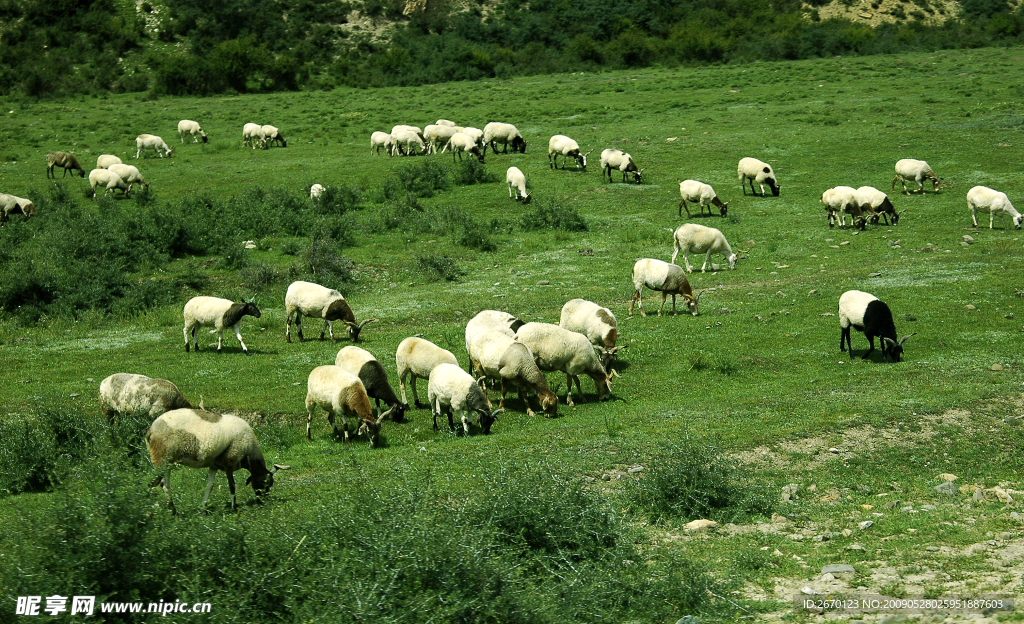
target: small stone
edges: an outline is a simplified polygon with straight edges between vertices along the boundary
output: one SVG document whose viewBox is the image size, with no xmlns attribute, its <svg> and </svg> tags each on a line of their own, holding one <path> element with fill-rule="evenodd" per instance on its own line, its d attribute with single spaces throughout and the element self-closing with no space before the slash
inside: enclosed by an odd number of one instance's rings
<svg viewBox="0 0 1024 624">
<path fill-rule="evenodd" d="M 852 544 L 848 546 L 847 545 L 846 550 L 861 552 L 865 552 L 866 548 L 863 546 L 859 544 Z"/>
<path fill-rule="evenodd" d="M 861 507 L 866 510 L 871 511 L 869 510 L 873 509 L 873 505 L 869 504 L 862 504 Z"/>
<path fill-rule="evenodd" d="M 712 529 L 718 526 L 718 523 L 714 521 L 705 519 L 698 519 L 684 525 L 684 529 L 689 532 L 697 532 Z"/>
<path fill-rule="evenodd" d="M 939 485 L 934 488 L 936 492 L 946 495 L 950 496 L 954 496 L 956 494 L 957 490 L 956 486 L 951 482 L 946 482 Z"/>
<path fill-rule="evenodd" d="M 921 510 L 924 511 L 934 511 L 938 508 L 935 505 L 927 504 L 923 505 L 922 504 Z"/>
<path fill-rule="evenodd" d="M 941 549 L 940 548 L 935 546 L 928 546 L 925 551 L 932 552 L 937 552 Z"/>
<path fill-rule="evenodd" d="M 87 381 L 90 382 L 94 382 L 94 378 L 87 378 Z"/>
<path fill-rule="evenodd" d="M 900 505 L 901 501 L 897 500 L 892 500 L 894 501 L 887 502 L 884 506 L 884 508 L 889 509 L 893 509 Z"/>
<path fill-rule="evenodd" d="M 829 573 L 825 574 L 823 574 L 820 579 L 821 581 L 826 582 L 831 582 L 836 580 L 836 578 L 833 574 Z"/>
<path fill-rule="evenodd" d="M 818 615 L 822 615 L 825 611 L 823 607 L 813 605 L 805 607 L 806 612 L 811 614 Z"/>
<path fill-rule="evenodd" d="M 860 12 L 858 15 L 862 18 L 866 19 L 870 19 L 873 15 L 871 13 L 867 12 Z"/>
<path fill-rule="evenodd" d="M 980 489 L 978 489 L 973 492 L 972 501 L 974 503 L 978 503 L 984 501 L 985 497 L 983 491 Z"/>
<path fill-rule="evenodd" d="M 838 448 L 832 447 L 828 449 L 830 453 L 836 454 L 840 453 L 840 450 Z"/>
<path fill-rule="evenodd" d="M 1003 532 L 999 535 L 1001 540 L 1006 541 L 1012 539 L 1013 535 L 1012 533 L 1008 532 Z"/>
<path fill-rule="evenodd" d="M 972 304 L 967 304 L 965 307 L 966 310 L 974 310 L 977 308 Z"/>
<path fill-rule="evenodd" d="M 969 235 L 963 235 L 963 241 L 969 245 L 974 243 L 975 239 Z"/>
<path fill-rule="evenodd" d="M 844 241 L 839 244 L 842 246 L 849 245 L 850 243 L 850 241 Z"/>
<path fill-rule="evenodd" d="M 998 487 L 994 487 L 989 490 L 986 490 L 986 492 L 990 492 L 994 494 L 1000 502 L 1005 503 L 1009 503 L 1013 502 L 1013 498 L 1003 489 Z"/>
<path fill-rule="evenodd" d="M 68 396 L 71 398 L 76 398 L 80 396 L 80 394 L 78 393 L 73 393 Z"/>
<path fill-rule="evenodd" d="M 811 289 L 813 290 L 809 291 L 808 295 L 815 295 L 819 293 L 820 292 L 816 289 Z"/>
<path fill-rule="evenodd" d="M 806 586 L 801 589 L 801 593 L 805 595 L 819 595 L 819 592 L 808 586 Z"/>
<path fill-rule="evenodd" d="M 644 471 L 644 467 L 642 466 L 635 466 L 637 467 L 632 467 L 628 469 L 628 473 L 631 474 L 635 474 Z"/>
<path fill-rule="evenodd" d="M 878 277 L 882 275 L 882 273 L 880 272 L 873 272 L 868 275 L 868 277 Z"/>
<path fill-rule="evenodd" d="M 856 570 L 852 565 L 846 564 L 831 564 L 823 567 L 822 570 L 822 574 L 855 574 Z"/>
<path fill-rule="evenodd" d="M 829 541 L 831 538 L 831 534 L 821 534 L 814 537 L 814 541 L 818 542 L 822 542 Z"/>
<path fill-rule="evenodd" d="M 842 534 L 845 537 L 849 537 L 853 534 L 853 530 L 846 528 L 848 529 L 843 529 Z"/>
<path fill-rule="evenodd" d="M 869 520 L 861 522 L 858 526 L 861 530 L 865 530 L 873 526 L 874 522 Z"/>
<path fill-rule="evenodd" d="M 948 473 L 942 473 L 937 476 L 938 479 L 945 482 L 951 482 L 956 481 L 958 477 L 956 475 Z"/>
<path fill-rule="evenodd" d="M 914 512 L 914 510 L 913 506 L 906 506 L 900 509 L 903 512 Z"/>
<path fill-rule="evenodd" d="M 611 480 L 611 476 L 607 474 L 603 475 L 602 476 L 602 480 L 605 481 L 609 481 Z"/>
<path fill-rule="evenodd" d="M 1004 370 L 1004 367 L 1000 364 L 996 363 L 991 366 L 991 370 L 994 371 L 1000 371 Z"/>
<path fill-rule="evenodd" d="M 1024 516 L 1017 512 L 1011 512 L 1009 516 L 1011 519 L 1020 521 Z"/>
<path fill-rule="evenodd" d="M 539 286 L 548 285 L 551 283 L 547 280 L 541 280 L 537 282 L 538 287 Z"/>
</svg>

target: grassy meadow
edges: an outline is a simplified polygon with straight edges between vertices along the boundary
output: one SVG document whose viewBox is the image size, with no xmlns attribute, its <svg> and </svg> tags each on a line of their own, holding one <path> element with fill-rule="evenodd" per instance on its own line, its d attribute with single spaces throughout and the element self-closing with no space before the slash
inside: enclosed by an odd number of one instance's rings
<svg viewBox="0 0 1024 624">
<path fill-rule="evenodd" d="M 546 76 L 401 88 L 151 100 L 125 95 L 51 102 L 2 101 L 0 191 L 37 200 L 38 216 L 9 223 L 23 240 L 46 219 L 54 184 L 44 178 L 47 152 L 72 149 L 88 172 L 104 152 L 135 165 L 135 135 L 160 134 L 175 151 L 170 159 L 145 156 L 137 165 L 151 184 L 147 200 L 87 198 L 88 180 L 57 181 L 83 219 L 199 202 L 261 197 L 261 214 L 235 213 L 204 234 L 241 253 L 246 239 L 258 246 L 229 262 L 222 252 L 157 259 L 133 268 L 132 281 L 163 289 L 164 303 L 133 314 L 89 312 L 27 320 L 15 310 L 0 311 L 3 485 L 0 590 L 9 606 L 18 595 L 92 594 L 113 600 L 211 601 L 211 616 L 175 616 L 183 621 L 672 622 L 690 614 L 711 622 L 790 617 L 792 597 L 808 584 L 823 593 L 944 596 L 1021 592 L 1017 505 L 964 490 L 951 497 L 934 492 L 940 472 L 958 475 L 955 484 L 1023 490 L 1022 234 L 1008 221 L 973 229 L 964 195 L 979 184 L 1021 197 L 1023 88 L 1014 82 L 1024 51 L 1012 48 L 712 67 Z M 313 419 L 313 442 L 304 441 L 306 377 L 349 341 L 284 342 L 284 292 L 291 279 L 305 279 L 318 216 L 290 233 L 256 224 L 270 212 L 306 210 L 313 182 L 351 190 L 354 198 L 331 226 L 349 267 L 338 287 L 366 326 L 358 343 L 383 362 L 397 391 L 394 352 L 401 339 L 416 334 L 454 352 L 465 367 L 464 323 L 481 309 L 504 309 L 524 320 L 557 323 L 562 303 L 579 296 L 607 306 L 617 315 L 622 345 L 611 401 L 598 403 L 592 381 L 582 379 L 586 400 L 550 419 L 529 416 L 515 398 L 487 436 L 433 432 L 429 410 L 414 410 L 404 423 L 384 423 L 381 449 L 334 440 L 322 410 Z M 208 515 L 197 514 L 206 473 L 182 468 L 171 476 L 180 518 L 170 518 L 154 489 L 138 418 L 107 425 L 95 401 L 100 380 L 119 371 L 171 379 L 194 404 L 243 415 L 253 424 L 268 461 L 290 465 L 261 506 L 239 478 L 240 511 L 229 511 L 224 476 L 215 485 Z M 661 296 L 645 291 L 646 318 L 626 316 L 636 258 L 670 259 L 683 179 L 708 182 L 729 205 L 728 218 L 690 218 L 722 230 L 740 257 L 736 269 L 691 273 L 694 290 L 704 290 L 700 316 L 654 316 Z M 397 158 L 368 156 L 369 134 L 401 123 L 424 126 L 441 117 L 478 128 L 495 119 L 516 124 L 528 143 L 527 154 L 486 156 L 490 182 L 459 184 L 449 155 Z M 888 193 L 899 158 L 925 159 L 944 181 L 938 193 L 889 194 L 902 216 L 899 225 L 829 230 L 819 197 L 829 187 L 871 185 Z M 852 336 L 856 360 L 838 350 L 837 298 L 848 289 L 868 290 L 890 305 L 900 335 L 910 334 L 903 362 L 862 361 L 864 335 Z M 182 350 L 181 306 L 196 294 L 256 298 L 264 315 L 241 323 L 249 359 L 230 335 L 218 357 L 215 335 L 203 333 L 198 354 Z M 773 164 L 782 195 L 750 196 L 739 189 L 735 163 L 747 155 Z M 628 151 L 645 171 L 642 186 L 600 180 L 599 152 L 608 146 Z M 550 170 L 545 155 L 552 134 L 571 135 L 590 156 L 587 172 Z M 241 126 L 250 121 L 277 125 L 289 146 L 254 151 L 241 146 Z M 526 172 L 534 200 L 529 206 L 509 201 L 504 173 L 512 164 Z M 210 143 L 180 145 L 175 128 L 179 119 L 199 120 Z M 412 174 L 447 180 L 431 192 L 395 191 Z M 821 566 L 854 564 L 854 576 L 821 582 Z M 711 533 L 688 533 L 683 526 L 704 516 L 722 523 Z M 780 503 L 784 485 L 799 485 L 794 503 Z M 551 389 L 564 396 L 565 376 L 548 374 Z M 558 229 L 578 213 L 587 228 Z M 317 337 L 320 324 L 306 319 L 306 338 Z"/>
</svg>

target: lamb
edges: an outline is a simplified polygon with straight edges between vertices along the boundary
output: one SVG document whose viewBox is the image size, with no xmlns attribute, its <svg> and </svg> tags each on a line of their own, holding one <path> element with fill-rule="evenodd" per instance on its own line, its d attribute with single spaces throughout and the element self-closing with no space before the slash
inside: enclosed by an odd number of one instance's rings
<svg viewBox="0 0 1024 624">
<path fill-rule="evenodd" d="M 427 149 L 421 136 L 415 132 L 408 130 L 404 130 L 392 135 L 395 147 L 402 155 L 411 155 L 413 146 L 417 147 L 420 153 L 425 153 Z M 402 148 L 404 145 L 404 151 Z"/>
<path fill-rule="evenodd" d="M 171 156 L 172 151 L 163 140 L 163 139 L 157 136 L 148 134 L 143 134 L 138 136 L 136 140 L 137 150 L 137 161 L 144 149 L 153 149 L 162 159 L 166 153 L 167 158 Z"/>
<path fill-rule="evenodd" d="M 250 123 L 246 123 L 243 128 L 243 146 L 248 145 L 254 150 L 256 149 L 256 141 L 259 141 L 261 149 L 266 147 L 266 137 L 264 136 L 262 127 L 260 124 Z"/>
<path fill-rule="evenodd" d="M 563 158 L 562 168 L 564 171 L 566 159 L 573 156 L 577 169 L 586 169 L 586 158 L 592 151 L 582 154 L 579 145 L 575 140 L 563 135 L 553 135 L 549 141 L 549 148 L 548 152 L 549 166 L 553 169 L 557 168 L 557 158 L 560 154 Z"/>
<path fill-rule="evenodd" d="M 438 145 L 442 146 L 441 152 L 447 149 L 449 141 L 458 131 L 454 126 L 438 125 L 427 125 L 423 133 L 428 145 L 428 153 L 438 153 Z"/>
<path fill-rule="evenodd" d="M 395 144 L 391 134 L 383 132 L 377 131 L 372 133 L 371 138 L 371 155 L 379 155 L 381 147 L 391 156 L 393 156 L 394 148 Z"/>
<path fill-rule="evenodd" d="M 602 151 L 601 156 L 602 182 L 606 172 L 610 183 L 611 181 L 611 172 L 613 168 L 622 172 L 622 182 L 626 183 L 626 173 L 632 173 L 634 178 L 635 183 L 640 184 L 642 180 L 642 173 L 644 169 L 638 169 L 637 166 L 630 155 L 619 150 L 610 148 Z"/>
<path fill-rule="evenodd" d="M 469 415 L 471 411 L 478 415 L 478 422 L 484 436 L 489 434 L 496 416 L 504 411 L 500 408 L 492 411 L 490 401 L 475 379 L 460 368 L 457 364 L 441 363 L 431 370 L 428 380 L 428 398 L 432 412 L 434 430 L 438 430 L 437 419 L 439 415 L 447 414 L 450 428 L 454 432 L 453 412 L 457 412 L 460 416 L 465 434 L 469 433 Z"/>
<path fill-rule="evenodd" d="M 608 309 L 586 300 L 577 298 L 569 301 L 562 307 L 559 324 L 564 329 L 585 335 L 589 339 L 601 356 L 602 364 L 606 369 L 610 367 L 617 352 L 623 349 L 628 345 L 616 346 L 617 336 L 617 323 L 614 314 Z"/>
<path fill-rule="evenodd" d="M 833 228 L 838 219 L 841 227 L 845 227 L 845 214 L 852 214 L 854 226 L 860 229 L 865 229 L 866 218 L 862 214 L 860 206 L 856 199 L 856 190 L 848 186 L 839 186 L 826 190 L 822 195 L 820 200 L 828 214 L 829 227 Z"/>
<path fill-rule="evenodd" d="M 891 359 L 895 362 L 899 362 L 903 349 L 903 343 L 916 333 L 905 336 L 897 342 L 897 334 L 890 308 L 875 296 L 861 291 L 851 290 L 846 292 L 840 297 L 838 313 L 841 329 L 840 352 L 846 351 L 844 344 L 849 347 L 849 352 L 852 359 L 851 326 L 864 334 L 869 341 L 870 349 L 861 357 L 865 360 L 874 349 L 874 336 L 880 336 L 882 344 L 883 361 L 887 362 Z"/>
<path fill-rule="evenodd" d="M 457 153 L 461 162 L 463 152 L 468 152 L 477 156 L 479 162 L 484 163 L 484 156 L 480 149 L 473 138 L 466 134 L 459 132 L 451 136 L 447 145 L 452 148 L 453 162 Z"/>
<path fill-rule="evenodd" d="M 264 146 L 268 148 L 274 142 L 280 143 L 281 147 L 287 147 L 286 141 L 277 127 L 270 125 L 263 125 L 261 129 L 264 139 Z"/>
<path fill-rule="evenodd" d="M 396 366 L 400 381 L 400 389 L 403 403 L 408 403 L 405 386 L 406 377 L 411 375 L 411 383 L 415 407 L 425 407 L 418 399 L 416 384 L 417 378 L 429 379 L 432 369 L 441 364 L 451 364 L 458 366 L 457 358 L 451 352 L 444 349 L 427 340 L 417 337 L 410 337 L 403 340 L 399 345 L 396 352 Z"/>
<path fill-rule="evenodd" d="M 118 157 L 114 155 L 102 154 L 97 159 L 97 163 L 96 168 L 101 169 L 105 169 L 114 164 L 122 164 L 122 160 Z"/>
<path fill-rule="evenodd" d="M 632 316 L 634 304 L 639 302 L 639 310 L 642 317 L 646 316 L 643 310 L 641 294 L 643 287 L 653 290 L 662 292 L 662 303 L 657 312 L 660 317 L 668 295 L 672 294 L 673 310 L 673 315 L 676 315 L 676 296 L 681 295 L 684 299 L 692 316 L 699 315 L 698 303 L 703 291 L 695 296 L 682 268 L 676 265 L 653 259 L 640 259 L 635 264 L 632 271 L 632 278 L 635 289 L 629 308 L 628 315 Z"/>
<path fill-rule="evenodd" d="M 310 193 L 310 199 L 315 200 L 319 198 L 324 193 L 325 187 L 318 183 L 316 183 L 311 186 Z"/>
<path fill-rule="evenodd" d="M 534 391 L 538 396 L 541 408 L 546 417 L 557 417 L 558 398 L 551 391 L 543 374 L 538 367 L 528 347 L 509 336 L 494 330 L 484 330 L 474 333 L 469 342 L 468 350 L 472 368 L 485 377 L 500 380 L 501 384 L 501 398 L 499 408 L 504 409 L 505 397 L 510 385 L 518 388 L 520 396 L 527 408 L 527 414 L 531 416 L 535 415 L 525 394 L 529 390 Z M 486 388 L 481 387 L 486 393 Z"/>
<path fill-rule="evenodd" d="M 369 319 L 357 324 L 353 313 L 348 303 L 338 291 L 311 282 L 297 281 L 291 284 L 286 292 L 285 300 L 286 314 L 286 342 L 291 342 L 290 331 L 292 316 L 294 314 L 300 341 L 304 340 L 301 323 L 301 319 L 303 315 L 313 318 L 323 318 L 325 322 L 319 339 L 324 340 L 325 333 L 329 331 L 331 341 L 334 342 L 332 321 L 341 320 L 346 324 L 350 339 L 356 343 L 362 328 L 368 323 L 375 322 L 379 319 Z"/>
<path fill-rule="evenodd" d="M 198 143 L 201 137 L 203 143 L 208 143 L 208 138 L 205 132 L 201 129 L 200 124 L 195 121 L 189 120 L 180 120 L 177 127 L 182 144 L 185 143 L 184 138 L 185 134 L 189 134 L 192 138 L 194 143 Z"/>
<path fill-rule="evenodd" d="M 345 443 L 351 441 L 345 415 L 358 419 L 360 423 L 354 435 L 367 434 L 371 449 L 379 445 L 380 423 L 396 409 L 397 405 L 374 418 L 367 392 L 359 377 L 335 365 L 323 365 L 315 368 L 310 374 L 308 380 L 308 388 L 305 404 L 307 411 L 307 440 L 311 440 L 311 422 L 313 413 L 317 405 L 328 413 L 328 419 L 334 430 L 335 435 L 339 434 L 335 421 L 336 416 L 341 416 Z"/>
<path fill-rule="evenodd" d="M 706 203 L 708 203 L 709 216 L 711 216 L 711 205 L 718 207 L 720 211 L 720 215 L 724 218 L 727 213 L 728 202 L 723 203 L 717 196 L 714 190 L 710 185 L 694 180 L 685 180 L 680 183 L 680 191 L 681 201 L 679 205 L 679 216 L 681 216 L 683 209 L 686 209 L 688 217 L 691 216 L 687 206 L 687 202 L 699 203 L 701 217 Z"/>
<path fill-rule="evenodd" d="M 515 201 L 522 201 L 528 204 L 531 200 L 530 196 L 526 191 L 526 179 L 524 173 L 517 167 L 513 166 L 508 168 L 506 178 L 511 199 Z"/>
<path fill-rule="evenodd" d="M 591 377 L 595 384 L 597 395 L 600 400 L 610 399 L 612 377 L 619 375 L 613 370 L 607 372 L 589 339 L 585 336 L 548 323 L 531 322 L 525 324 L 517 330 L 515 339 L 529 348 L 539 368 L 545 371 L 561 371 L 567 375 L 567 404 L 573 407 L 572 390 L 574 381 L 581 400 L 583 396 L 578 375 L 585 374 Z"/>
<path fill-rule="evenodd" d="M 696 224 L 688 223 L 679 227 L 674 234 L 674 251 L 670 262 L 674 264 L 677 255 L 681 249 L 684 255 L 684 261 L 687 272 L 694 272 L 688 260 L 688 253 L 706 253 L 705 260 L 702 266 L 702 273 L 704 272 L 713 253 L 720 253 L 728 261 L 730 270 L 734 270 L 737 257 L 722 233 L 716 229 Z"/>
<path fill-rule="evenodd" d="M 983 186 L 974 186 L 967 194 L 968 206 L 971 212 L 974 227 L 978 227 L 976 216 L 978 212 L 990 214 L 990 229 L 994 228 L 994 217 L 999 216 L 1002 222 L 1006 216 L 1010 216 L 1016 229 L 1021 229 L 1024 218 L 1012 205 L 1006 194 Z"/>
<path fill-rule="evenodd" d="M 198 340 L 196 334 L 199 327 L 213 327 L 210 333 L 218 333 L 217 354 L 222 353 L 222 338 L 224 330 L 229 329 L 234 331 L 245 355 L 251 355 L 241 338 L 240 331 L 240 323 L 245 316 L 261 317 L 261 313 L 254 302 L 254 298 L 244 303 L 235 303 L 230 300 L 206 296 L 197 296 L 188 301 L 183 309 L 184 323 L 183 333 L 185 341 L 186 353 L 190 348 L 190 333 L 194 344 L 194 348 L 198 353 Z"/>
<path fill-rule="evenodd" d="M 770 165 L 754 158 L 747 157 L 740 160 L 737 168 L 739 180 L 743 189 L 744 195 L 746 195 L 746 183 L 749 179 L 752 194 L 756 194 L 754 187 L 754 182 L 757 182 L 760 188 L 762 197 L 766 196 L 764 188 L 764 184 L 768 184 L 774 196 L 779 196 L 780 192 L 780 187 L 777 182 L 773 169 Z"/>
<path fill-rule="evenodd" d="M 938 178 L 928 164 L 924 161 L 912 159 L 900 159 L 895 166 L 896 177 L 894 178 L 890 192 L 894 191 L 896 182 L 900 180 L 905 194 L 909 194 L 906 187 L 906 180 L 911 179 L 915 180 L 919 186 L 918 192 L 924 193 L 924 188 L 923 181 L 927 179 L 931 180 L 933 187 L 933 193 L 939 189 L 942 178 Z"/>
<path fill-rule="evenodd" d="M 35 214 L 35 208 L 33 202 L 27 199 L 17 197 L 12 195 L 0 193 L 0 222 L 8 221 L 11 214 L 23 214 L 26 218 Z"/>
<path fill-rule="evenodd" d="M 151 420 L 168 411 L 193 407 L 172 382 L 162 379 L 151 378 L 143 375 L 124 373 L 118 373 L 109 376 L 101 382 L 99 390 L 99 399 L 101 410 L 108 419 L 112 419 L 116 416 L 124 416 L 144 412 Z"/>
<path fill-rule="evenodd" d="M 109 192 L 112 193 L 116 189 L 121 189 L 127 197 L 129 188 L 120 175 L 115 172 L 108 169 L 95 169 L 90 172 L 89 177 L 90 185 L 95 198 L 97 185 L 105 187 L 104 196 Z"/>
<path fill-rule="evenodd" d="M 134 185 L 139 184 L 144 188 L 148 188 L 149 184 L 144 178 L 135 166 L 123 164 L 111 164 L 107 169 L 117 174 L 128 186 L 127 192 L 131 192 Z"/>
<path fill-rule="evenodd" d="M 62 179 L 70 171 L 78 171 L 81 178 L 85 178 L 86 174 L 84 168 L 81 167 L 73 154 L 61 151 L 49 153 L 46 158 L 47 164 L 47 178 L 53 177 L 55 179 L 55 174 L 54 169 L 58 166 L 64 169 Z"/>
<path fill-rule="evenodd" d="M 526 151 L 526 143 L 519 131 L 514 125 L 505 123 L 495 122 L 490 122 L 483 128 L 484 155 L 486 155 L 486 148 L 489 145 L 494 153 L 497 154 L 496 144 L 500 143 L 504 146 L 502 154 L 507 153 L 510 145 L 513 153 L 519 152 L 525 155 Z"/>
<path fill-rule="evenodd" d="M 363 384 L 368 396 L 374 400 L 379 413 L 381 400 L 391 408 L 392 419 L 396 422 L 402 422 L 405 412 L 409 410 L 409 405 L 398 400 L 388 380 L 386 371 L 378 360 L 369 352 L 359 347 L 353 346 L 348 346 L 341 349 L 336 356 L 335 365 L 352 374 L 357 376 Z"/>
<path fill-rule="evenodd" d="M 251 473 L 245 484 L 251 484 L 257 497 L 268 494 L 274 482 L 274 474 L 279 470 L 289 470 L 289 466 L 273 464 L 273 469 L 267 469 L 260 446 L 250 426 L 238 416 L 217 414 L 199 409 L 184 408 L 165 412 L 152 423 L 144 437 L 153 466 L 158 469 L 167 468 L 149 487 L 163 485 L 172 513 L 176 514 L 169 488 L 169 474 L 174 465 L 178 464 L 193 468 L 209 468 L 207 483 L 201 506 L 206 506 L 218 469 L 226 472 L 230 491 L 231 509 L 235 509 L 236 499 L 233 472 L 243 468 Z"/>
<path fill-rule="evenodd" d="M 862 212 L 870 214 L 872 223 L 877 224 L 880 216 L 884 218 L 886 225 L 890 225 L 890 215 L 892 225 L 896 225 L 900 217 L 906 210 L 897 212 L 892 203 L 886 194 L 875 188 L 870 186 L 862 186 L 857 189 L 855 193 L 855 199 Z"/>
</svg>

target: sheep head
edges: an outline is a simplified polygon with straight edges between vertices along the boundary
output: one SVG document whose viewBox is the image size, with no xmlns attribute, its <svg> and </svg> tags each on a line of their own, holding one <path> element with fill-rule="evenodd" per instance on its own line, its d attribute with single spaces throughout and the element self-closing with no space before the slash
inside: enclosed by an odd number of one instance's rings
<svg viewBox="0 0 1024 624">
<path fill-rule="evenodd" d="M 263 471 L 257 470 L 256 473 L 251 472 L 250 476 L 246 480 L 246 485 L 252 485 L 254 491 L 258 497 L 268 494 L 274 482 L 274 474 L 279 470 L 289 470 L 291 466 L 273 464 L 273 469 L 268 471 L 264 469 Z M 262 466 L 262 460 L 259 465 Z"/>
<path fill-rule="evenodd" d="M 769 186 L 772 192 L 772 196 L 779 197 L 781 187 L 780 187 L 774 177 L 768 177 L 765 181 Z"/>
<path fill-rule="evenodd" d="M 350 339 L 354 342 L 358 342 L 358 337 L 362 329 L 365 324 L 378 321 L 376 318 L 371 318 L 357 324 L 355 322 L 346 320 L 345 322 L 347 326 Z"/>
<path fill-rule="evenodd" d="M 381 427 L 380 423 L 380 419 L 376 420 L 368 420 L 362 421 L 356 433 L 357 436 L 364 433 L 368 436 L 371 449 L 372 448 L 376 448 L 379 444 L 379 435 Z M 382 414 L 380 418 L 384 418 Z"/>
<path fill-rule="evenodd" d="M 518 151 L 523 154 L 527 153 L 526 152 L 526 142 L 521 136 L 517 136 L 511 140 L 511 150 L 514 152 Z"/>
<path fill-rule="evenodd" d="M 637 185 L 642 183 L 642 175 L 646 168 L 645 168 L 634 171 L 633 172 L 634 181 Z"/>
<path fill-rule="evenodd" d="M 728 261 L 730 270 L 734 270 L 736 267 L 737 256 L 734 252 L 728 257 Z"/>
<path fill-rule="evenodd" d="M 577 168 L 585 170 L 587 165 L 587 156 L 595 150 L 591 150 L 581 155 L 578 150 L 573 156 L 577 164 Z"/>
<path fill-rule="evenodd" d="M 501 408 L 492 411 L 484 410 L 477 410 L 479 417 L 479 422 L 483 435 L 490 435 L 490 430 L 497 416 L 504 412 L 505 410 Z"/>
<path fill-rule="evenodd" d="M 549 390 L 547 393 L 537 393 L 542 410 L 546 418 L 553 418 L 557 417 L 558 398 L 555 394 Z"/>
<path fill-rule="evenodd" d="M 1022 224 L 1024 224 L 1024 215 L 1017 215 L 1019 216 L 1013 218 L 1014 226 L 1015 224 L 1015 229 L 1020 229 L 1022 228 Z"/>
<path fill-rule="evenodd" d="M 628 345 L 615 346 L 617 347 L 607 348 L 599 346 L 594 347 L 600 356 L 602 365 L 607 369 L 614 361 L 616 353 L 620 350 L 627 348 Z"/>
<path fill-rule="evenodd" d="M 883 358 L 887 363 L 891 357 L 893 362 L 900 362 L 901 356 L 903 352 L 903 343 L 909 338 L 916 334 L 916 332 L 902 337 L 898 342 L 886 337 L 882 337 L 883 347 Z"/>
</svg>

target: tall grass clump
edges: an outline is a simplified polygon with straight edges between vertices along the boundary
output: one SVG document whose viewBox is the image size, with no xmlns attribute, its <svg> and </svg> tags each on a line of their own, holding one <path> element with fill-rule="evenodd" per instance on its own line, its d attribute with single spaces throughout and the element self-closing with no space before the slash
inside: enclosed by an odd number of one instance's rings
<svg viewBox="0 0 1024 624">
<path fill-rule="evenodd" d="M 446 281 L 450 282 L 455 281 L 465 273 L 454 259 L 447 255 L 422 254 L 414 256 L 413 261 L 418 270 L 425 276 L 427 280 L 432 282 L 441 281 Z"/>
<path fill-rule="evenodd" d="M 33 414 L 10 417 L 0 420 L 0 493 L 7 494 L 47 491 L 57 486 L 65 479 L 76 464 L 90 455 L 96 442 L 103 434 L 95 418 L 87 416 L 77 408 L 62 406 L 58 407 L 40 406 Z"/>
<path fill-rule="evenodd" d="M 453 168 L 452 173 L 453 182 L 457 185 L 466 185 L 495 183 L 499 181 L 498 175 L 488 171 L 485 165 L 479 161 L 473 158 L 469 158 Z"/>
<path fill-rule="evenodd" d="M 558 204 L 553 201 L 545 203 L 539 202 L 521 217 L 521 226 L 525 231 L 546 230 L 561 230 L 571 232 L 580 232 L 588 230 L 587 223 L 574 204 Z"/>
</svg>

